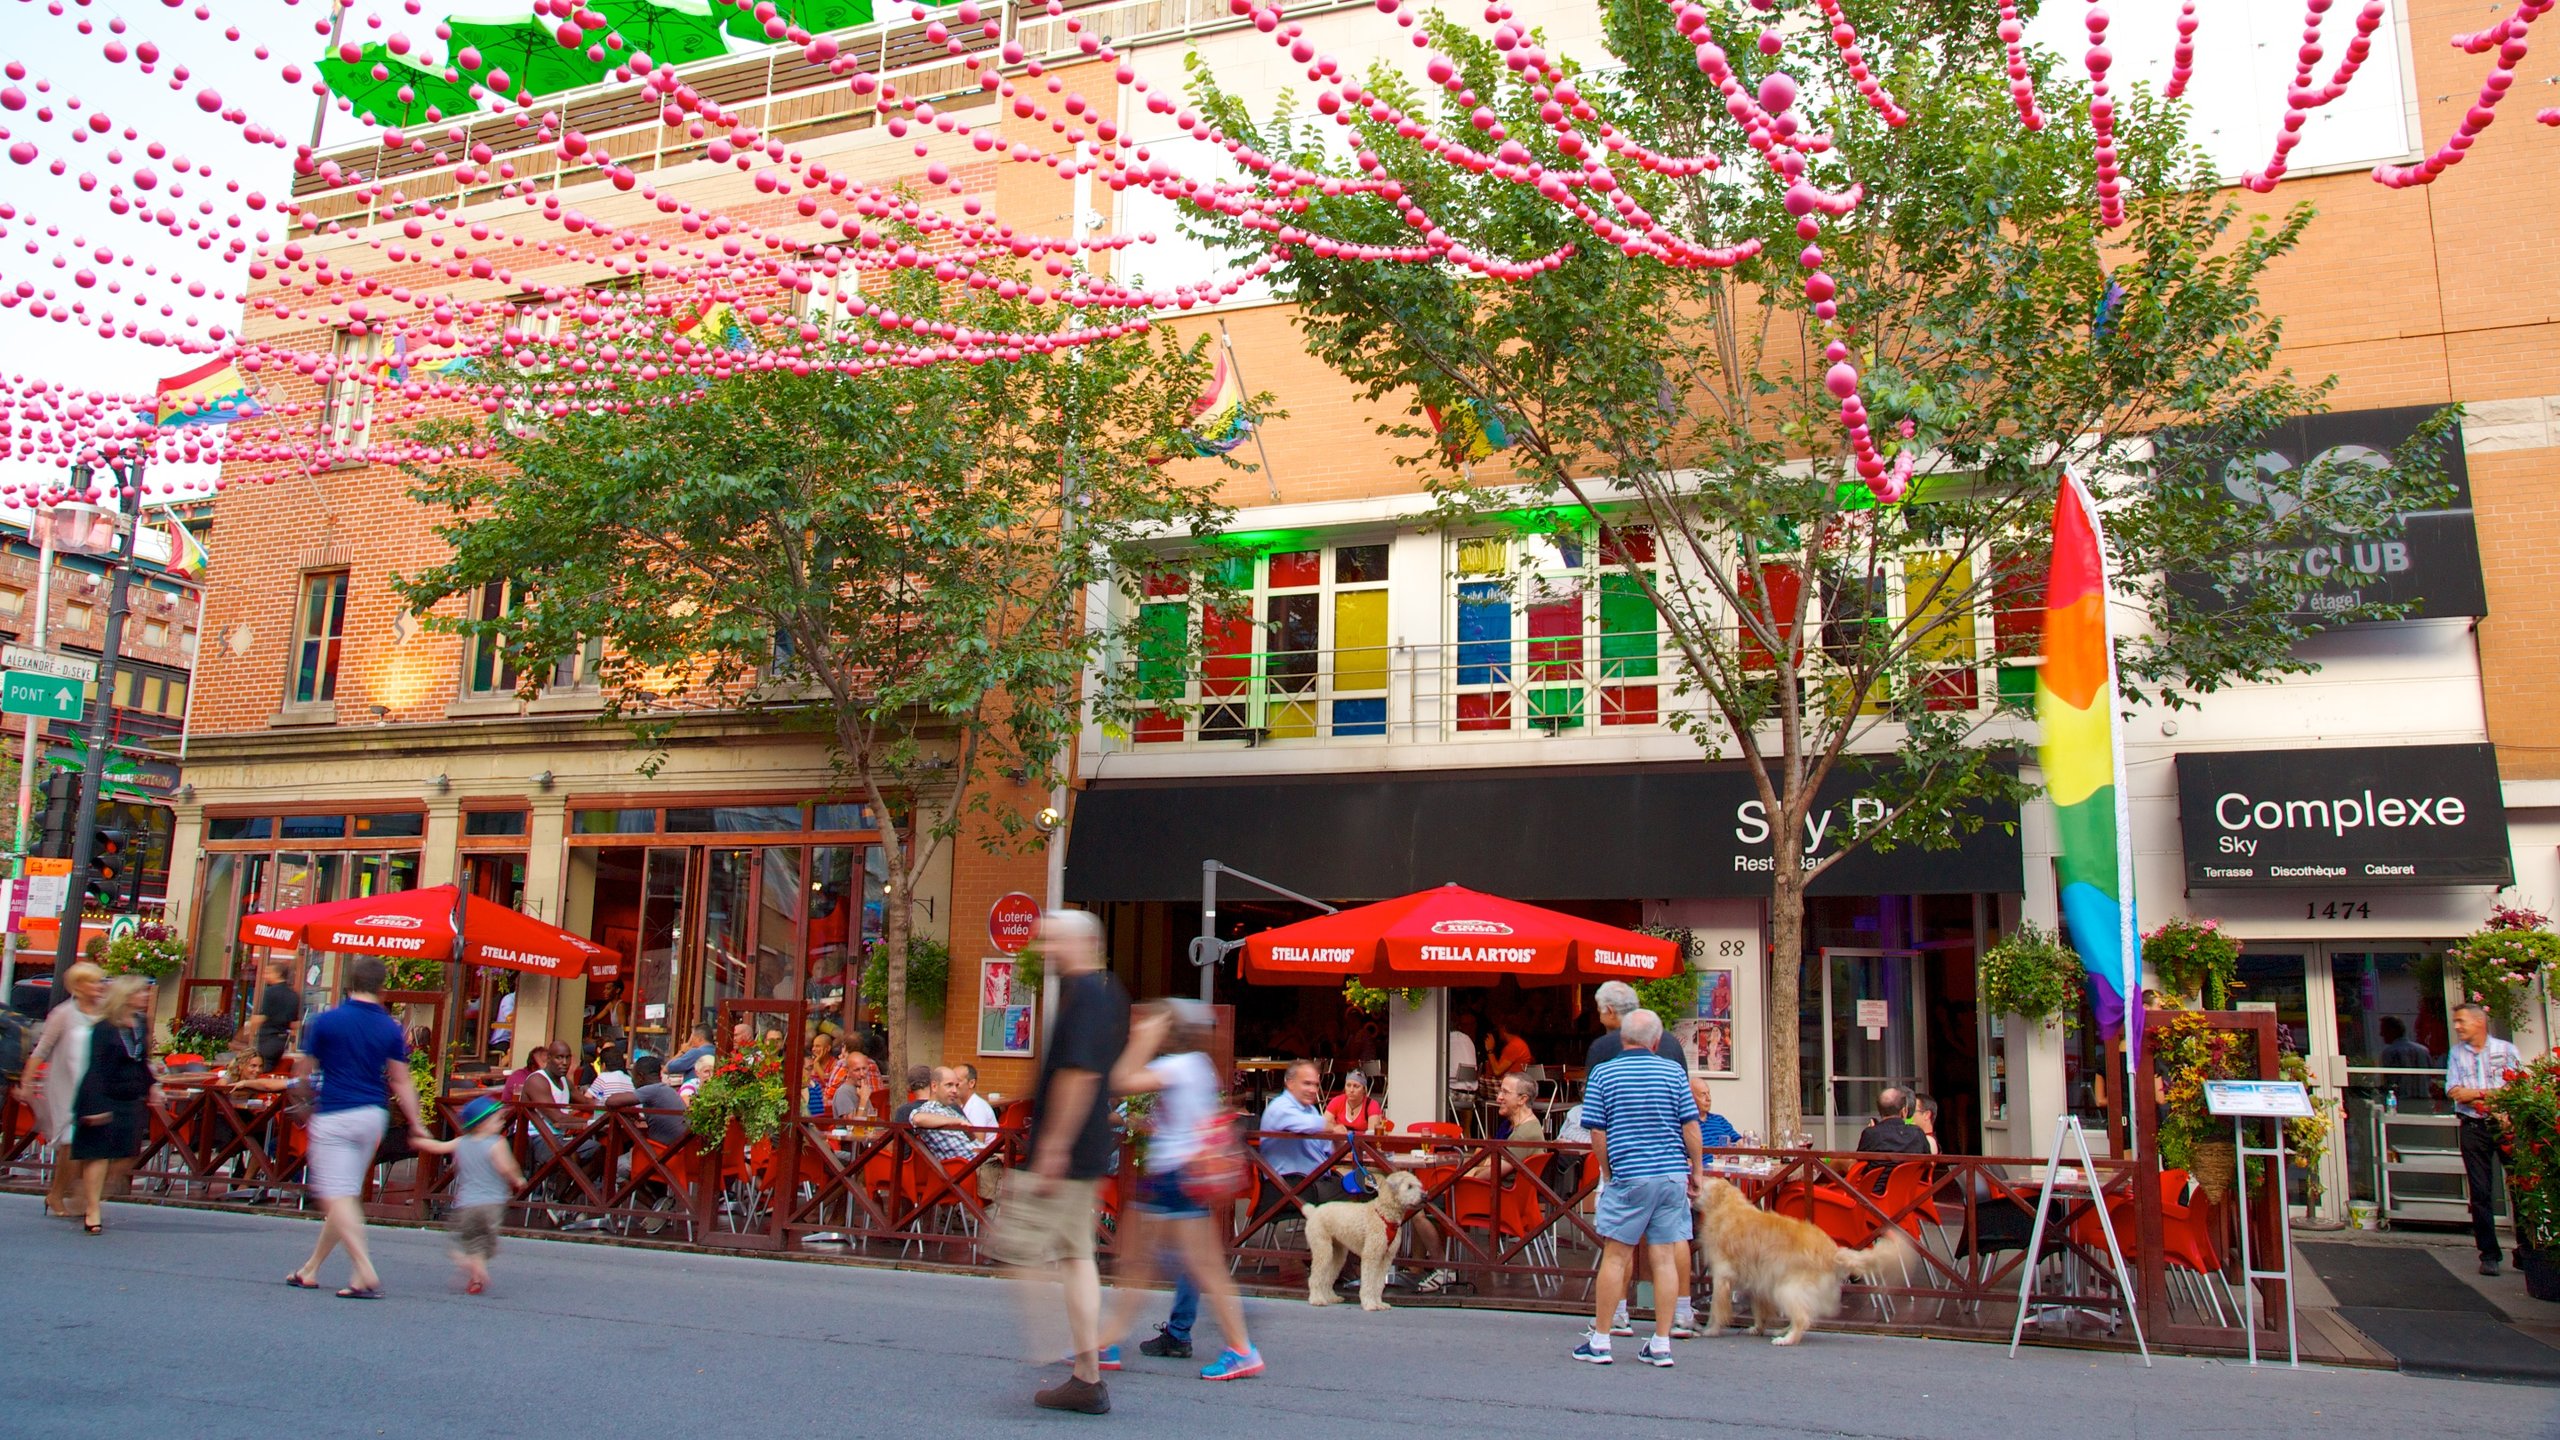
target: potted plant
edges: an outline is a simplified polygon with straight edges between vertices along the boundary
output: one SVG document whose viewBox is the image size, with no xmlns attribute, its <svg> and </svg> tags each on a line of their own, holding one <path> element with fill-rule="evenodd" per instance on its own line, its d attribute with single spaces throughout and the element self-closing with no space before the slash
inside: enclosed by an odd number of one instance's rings
<svg viewBox="0 0 2560 1440">
<path fill-rule="evenodd" d="M 1984 1001 L 1992 1015 L 2016 1014 L 2036 1025 L 2059 1021 L 2067 1028 L 2076 1027 L 2084 973 L 2079 956 L 2055 934 L 2029 922 L 1984 952 L 1977 971 Z"/>
<path fill-rule="evenodd" d="M 1402 993 L 1409 1008 L 1419 1008 L 1424 1002 L 1428 991 L 1422 987 L 1405 988 L 1400 992 L 1370 986 L 1355 978 L 1346 980 L 1343 991 L 1345 1003 L 1352 1009 L 1365 1014 L 1376 1015 L 1383 1013 L 1391 994 Z"/>
<path fill-rule="evenodd" d="M 2237 1177 L 2236 1149 L 2227 1120 L 2208 1114 L 2204 1086 L 2209 1080 L 2256 1079 L 2245 1033 L 2212 1026 L 2200 1015 L 2164 1000 L 2162 1004 L 2182 1011 L 2146 1036 L 2162 1085 L 2154 1142 L 2163 1168 L 2188 1170 L 2209 1197 L 2219 1203 L 2230 1195 Z"/>
<path fill-rule="evenodd" d="M 173 1024 L 165 1047 L 169 1058 L 174 1059 L 181 1055 L 193 1055 L 210 1065 L 219 1063 L 229 1051 L 237 1032 L 236 1023 L 228 1017 L 217 1013 L 202 1013 L 184 1017 Z"/>
<path fill-rule="evenodd" d="M 136 974 L 159 982 L 168 980 L 182 970 L 188 954 L 171 926 L 157 920 L 146 920 L 130 931 L 107 940 L 103 954 L 96 958 L 109 975 Z"/>
<path fill-rule="evenodd" d="M 2501 1028 L 2512 1032 L 2521 1019 L 2535 983 L 2560 975 L 2560 937 L 2547 929 L 2548 916 L 2530 909 L 2501 905 L 2494 907 L 2484 928 L 2448 946 L 2447 958 L 2458 966 L 2465 996 L 2484 1007 Z"/>
<path fill-rule="evenodd" d="M 2194 920 L 2181 917 L 2168 921 L 2143 935 L 2142 957 L 2171 992 L 2206 1010 L 2229 1009 L 2229 994 L 2241 945 L 2221 931 L 2215 919 Z"/>
<path fill-rule="evenodd" d="M 766 1037 L 718 1058 L 709 1077 L 698 1086 L 686 1112 L 689 1129 L 715 1147 L 724 1143 L 729 1124 L 734 1120 L 748 1142 L 768 1139 L 780 1130 L 790 1109 L 783 1083 L 783 1066 L 777 1041 Z"/>
<path fill-rule="evenodd" d="M 926 936 L 911 935 L 906 944 L 907 960 L 906 993 L 909 1005 L 922 1016 L 940 1017 L 947 1003 L 950 952 L 943 944 Z M 873 946 L 861 977 L 861 999 L 875 1014 L 885 1010 L 888 994 L 888 971 L 886 947 Z"/>
<path fill-rule="evenodd" d="M 2504 1086 L 2489 1096 L 2485 1107 L 2504 1124 L 2509 1148 L 2506 1160 L 2507 1185 L 2516 1223 L 2518 1247 L 2517 1264 L 2532 1298 L 2560 1303 L 2560 1049 L 2508 1074 Z"/>
</svg>

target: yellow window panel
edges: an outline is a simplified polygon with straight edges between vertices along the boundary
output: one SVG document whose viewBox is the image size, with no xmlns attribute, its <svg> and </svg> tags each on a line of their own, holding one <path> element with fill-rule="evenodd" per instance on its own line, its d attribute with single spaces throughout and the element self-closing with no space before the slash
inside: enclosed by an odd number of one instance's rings
<svg viewBox="0 0 2560 1440">
<path fill-rule="evenodd" d="M 1334 621 L 1334 689 L 1336 693 L 1362 693 L 1386 691 L 1389 673 L 1388 634 L 1388 593 L 1383 590 L 1336 593 Z"/>
<path fill-rule="evenodd" d="M 1457 568 L 1460 575 L 1500 575 L 1507 571 L 1507 541 L 1499 537 L 1481 537 L 1459 541 Z"/>
<path fill-rule="evenodd" d="M 1977 619 L 1971 607 L 1972 576 L 1970 559 L 1944 555 L 1914 556 L 1905 562 L 1905 584 L 1914 659 L 1933 665 L 1971 665 L 1977 661 Z"/>
<path fill-rule="evenodd" d="M 1272 739 L 1312 738 L 1316 734 L 1315 707 L 1310 701 L 1273 701 L 1266 708 L 1266 727 Z"/>
</svg>

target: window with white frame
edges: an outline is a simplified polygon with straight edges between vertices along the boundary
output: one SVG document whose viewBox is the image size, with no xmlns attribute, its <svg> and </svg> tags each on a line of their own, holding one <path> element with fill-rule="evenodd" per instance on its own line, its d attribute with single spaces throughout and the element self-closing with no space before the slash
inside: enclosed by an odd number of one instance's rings
<svg viewBox="0 0 2560 1440">
<path fill-rule="evenodd" d="M 1388 733 L 1390 544 L 1382 539 L 1302 546 L 1231 559 L 1217 579 L 1233 598 L 1204 611 L 1183 576 L 1151 577 L 1138 616 L 1140 681 L 1150 689 L 1179 689 L 1183 706 L 1158 708 L 1139 718 L 1132 736 L 1138 744 L 1383 737 Z M 1195 620 L 1201 641 L 1199 661 L 1187 676 L 1174 674 L 1172 656 L 1184 655 Z"/>
<path fill-rule="evenodd" d="M 1645 526 L 1613 527 L 1606 545 L 1589 526 L 1568 526 L 1542 532 L 1468 537 L 1453 542 L 1448 680 L 1452 726 L 1458 733 L 1548 732 L 1659 723 L 1662 702 L 1661 626 L 1649 584 L 1659 584 L 1661 560 L 1655 534 Z"/>
<path fill-rule="evenodd" d="M 1870 566 L 1863 560 L 1813 568 L 1811 595 L 1804 594 L 1808 576 L 1802 558 L 1764 550 L 1757 575 L 1737 576 L 1737 588 L 1749 606 L 1765 603 L 1779 646 L 1806 646 L 1807 641 L 1791 633 L 1791 619 L 1800 600 L 1812 635 L 1806 660 L 1815 672 L 1878 667 L 1869 646 L 1907 644 L 1909 666 L 1894 664 L 1902 694 L 1880 689 L 1861 698 L 1860 710 L 1879 715 L 1898 705 L 1916 704 L 1931 710 L 1974 710 L 1988 701 L 2013 700 L 2032 694 L 2032 650 L 2040 622 L 2040 578 L 2014 557 L 1996 558 L 1990 584 L 1982 583 L 1980 554 L 1920 549 Z M 1737 651 L 1747 669 L 1773 669 L 1776 656 L 1768 641 L 1736 615 Z M 2003 656 L 1995 688 L 1985 687 L 1983 667 Z"/>
<path fill-rule="evenodd" d="M 481 699 L 511 697 L 521 692 L 523 675 L 496 638 L 475 634 L 467 642 L 463 688 L 467 698 Z M 540 687 L 546 692 L 591 691 L 598 688 L 603 646 L 600 638 L 592 638 L 551 664 L 548 681 Z M 499 621 L 512 614 L 525 603 L 525 591 L 513 581 L 484 583 L 475 593 L 470 618 L 481 621 Z"/>
<path fill-rule="evenodd" d="M 812 251 L 797 257 L 792 280 L 792 312 L 797 319 L 815 326 L 828 338 L 840 334 L 851 321 L 859 290 L 859 271 L 838 251 Z M 835 275 L 827 272 L 831 265 L 837 269 Z"/>
<path fill-rule="evenodd" d="M 351 456 L 361 452 L 366 445 L 376 380 L 375 367 L 383 352 L 383 339 L 377 331 L 359 334 L 351 330 L 338 330 L 333 337 L 333 372 L 324 396 L 321 426 L 325 448 L 333 455 Z"/>
</svg>

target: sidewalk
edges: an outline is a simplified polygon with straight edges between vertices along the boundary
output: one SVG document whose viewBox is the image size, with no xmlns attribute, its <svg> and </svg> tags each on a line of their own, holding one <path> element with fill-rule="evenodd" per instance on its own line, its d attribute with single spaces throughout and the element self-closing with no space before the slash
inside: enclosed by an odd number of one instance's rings
<svg viewBox="0 0 2560 1440">
<path fill-rule="evenodd" d="M 2296 1233 L 2294 1260 L 2305 1349 L 2315 1336 L 2340 1349 L 2367 1348 L 2376 1362 L 2414 1373 L 2452 1374 L 2469 1378 L 2560 1384 L 2560 1306 L 2531 1299 L 2513 1268 L 2494 1278 L 2478 1275 L 2476 1256 L 2466 1233 L 2419 1230 L 2351 1231 Z"/>
</svg>

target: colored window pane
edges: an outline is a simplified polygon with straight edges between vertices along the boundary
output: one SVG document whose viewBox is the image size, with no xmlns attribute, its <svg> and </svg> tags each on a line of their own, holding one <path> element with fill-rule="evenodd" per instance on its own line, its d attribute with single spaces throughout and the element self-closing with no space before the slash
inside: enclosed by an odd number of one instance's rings
<svg viewBox="0 0 2560 1440">
<path fill-rule="evenodd" d="M 1525 541 L 1530 565 L 1540 570 L 1579 569 L 1584 565 L 1586 550 L 1580 535 L 1571 531 L 1554 531 L 1532 536 Z"/>
<path fill-rule="evenodd" d="M 1659 723 L 1658 687 L 1650 685 L 1635 686 L 1609 686 L 1601 690 L 1601 722 L 1603 726 L 1620 725 L 1648 725 Z"/>
<path fill-rule="evenodd" d="M 1180 596 L 1188 593 L 1188 577 L 1179 572 L 1161 571 L 1147 575 L 1143 582 L 1143 594 L 1148 598 L 1163 598 Z"/>
<path fill-rule="evenodd" d="M 1274 693 L 1297 693 L 1313 689 L 1317 673 L 1320 597 L 1313 594 L 1268 597 L 1265 612 L 1271 650 L 1265 658 L 1265 675 Z"/>
<path fill-rule="evenodd" d="M 1511 727 L 1511 696 L 1506 692 L 1461 694 L 1456 701 L 1456 727 L 1459 732 L 1508 731 Z"/>
<path fill-rule="evenodd" d="M 2034 703 L 2036 670 L 2033 666 L 2010 665 L 2000 667 L 1998 674 L 1998 697 L 2003 705 L 2028 706 Z"/>
<path fill-rule="evenodd" d="M 1287 589 L 1313 587 L 1321 583 L 1322 553 L 1319 549 L 1272 554 L 1268 562 L 1268 586 L 1273 589 Z"/>
<path fill-rule="evenodd" d="M 1608 565 L 1620 565 L 1628 563 L 1649 564 L 1656 560 L 1655 533 L 1647 526 L 1615 527 L 1603 535 L 1599 546 L 1601 562 Z"/>
<path fill-rule="evenodd" d="M 1824 576 L 1821 588 L 1821 639 L 1826 654 L 1838 665 L 1855 666 L 1871 662 L 1888 637 L 1889 618 L 1886 611 L 1884 577 L 1874 573 L 1853 571 Z"/>
<path fill-rule="evenodd" d="M 1183 662 L 1187 641 L 1189 607 L 1183 604 L 1171 603 L 1142 606 L 1136 634 L 1138 669 L 1137 679 L 1142 694 L 1169 699 L 1184 683 Z"/>
<path fill-rule="evenodd" d="M 1499 582 L 1476 581 L 1460 583 L 1457 614 L 1458 648 L 1458 685 L 1478 685 L 1508 682 L 1512 610 L 1505 587 Z"/>
<path fill-rule="evenodd" d="M 1526 610 L 1525 621 L 1530 642 L 1528 648 L 1529 678 L 1534 684 L 1577 678 L 1583 653 L 1582 624 L 1583 609 L 1580 596 L 1574 595 L 1533 605 Z"/>
<path fill-rule="evenodd" d="M 1247 706 L 1240 702 L 1205 705 L 1201 713 L 1199 737 L 1204 740 L 1232 740 L 1248 738 Z"/>
<path fill-rule="evenodd" d="M 573 812 L 570 827 L 573 833 L 584 835 L 605 834 L 653 833 L 657 828 L 657 812 L 650 808 L 623 808 L 619 809 L 590 809 Z"/>
<path fill-rule="evenodd" d="M 1583 722 L 1584 689 L 1577 687 L 1540 687 L 1529 692 L 1529 724 L 1539 728 L 1551 730 L 1579 727 Z"/>
<path fill-rule="evenodd" d="M 1932 555 L 1911 557 L 1905 564 L 1905 592 L 1908 610 L 1907 626 L 1913 655 L 1921 661 L 1950 665 L 1970 665 L 1976 658 L 1977 620 L 1971 607 L 1973 580 L 1970 561 L 1957 557 Z"/>
<path fill-rule="evenodd" d="M 1136 742 L 1141 744 L 1178 742 L 1184 738 L 1184 723 L 1179 715 L 1160 712 L 1150 712 L 1139 717 L 1133 727 L 1133 736 Z"/>
<path fill-rule="evenodd" d="M 1739 621 L 1738 651 L 1746 668 L 1758 669 L 1773 668 L 1776 658 L 1767 637 L 1792 647 L 1794 640 L 1794 619 L 1801 596 L 1802 574 L 1794 566 L 1782 563 L 1761 564 L 1757 578 L 1745 573 L 1737 584 L 1746 617 Z"/>
<path fill-rule="evenodd" d="M 1507 541 L 1496 536 L 1461 540 L 1458 548 L 1457 570 L 1460 575 L 1501 575 L 1507 570 Z"/>
<path fill-rule="evenodd" d="M 1994 575 L 1991 587 L 1995 641 L 2004 656 L 2040 654 L 2044 614 L 2043 599 L 2046 577 L 2036 557 L 2014 552 L 1994 556 Z"/>
<path fill-rule="evenodd" d="M 1620 572 L 1601 575 L 1599 605 L 1601 674 L 1604 679 L 1646 678 L 1658 675 L 1658 626 L 1655 605 L 1636 579 Z"/>
<path fill-rule="evenodd" d="M 1930 671 L 1920 679 L 1920 689 L 1927 708 L 1933 710 L 1970 710 L 1976 708 L 1978 692 L 1978 672 L 1971 668 Z"/>
<path fill-rule="evenodd" d="M 1256 638 L 1249 610 L 1233 609 L 1210 612 L 1203 617 L 1203 656 L 1201 693 L 1205 696 L 1231 696 L 1243 694 L 1251 678 Z"/>
<path fill-rule="evenodd" d="M 1384 544 L 1337 547 L 1335 554 L 1335 580 L 1337 584 L 1357 584 L 1383 582 L 1388 578 L 1389 546 Z"/>
<path fill-rule="evenodd" d="M 1383 736 L 1385 732 L 1385 697 L 1340 700 L 1333 703 L 1333 733 L 1339 737 L 1362 736 Z"/>
<path fill-rule="evenodd" d="M 1334 690 L 1338 693 L 1384 691 L 1388 685 L 1389 655 L 1387 648 L 1388 594 L 1382 590 L 1337 593 L 1334 598 Z"/>
<path fill-rule="evenodd" d="M 1214 583 L 1223 588 L 1238 591 L 1250 591 L 1254 582 L 1255 558 L 1250 555 L 1231 555 L 1221 559 L 1209 572 Z"/>
<path fill-rule="evenodd" d="M 1316 734 L 1314 702 L 1305 700 L 1274 701 L 1266 707 L 1265 727 L 1270 737 L 1277 739 L 1310 738 Z"/>
</svg>

